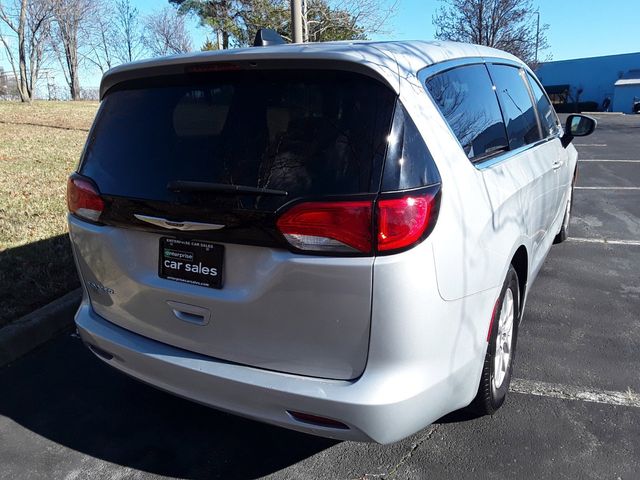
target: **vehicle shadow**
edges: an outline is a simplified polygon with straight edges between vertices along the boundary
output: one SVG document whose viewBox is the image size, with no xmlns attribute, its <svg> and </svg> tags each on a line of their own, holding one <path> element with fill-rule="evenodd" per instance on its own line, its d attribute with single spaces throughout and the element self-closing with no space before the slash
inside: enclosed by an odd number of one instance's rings
<svg viewBox="0 0 640 480">
<path fill-rule="evenodd" d="M 0 327 L 9 322 L 29 313 L 79 286 L 79 282 L 73 259 L 68 235 L 62 234 L 10 248 L 0 249 Z"/>
<path fill-rule="evenodd" d="M 159 475 L 192 479 L 205 478 L 257 478 L 285 468 L 334 445 L 338 442 L 295 432 L 236 417 L 176 397 L 135 381 L 103 364 L 89 353 L 79 340 L 67 334 L 9 366 L 0 369 L 0 421 L 3 416 L 16 423 L 15 430 L 26 429 L 42 438 L 35 437 L 40 445 L 30 445 L 38 451 L 31 461 L 25 461 L 24 469 L 42 472 L 51 467 L 51 460 L 41 453 L 50 450 L 52 441 L 65 448 L 114 464 Z M 9 441 L 0 446 L 0 451 L 8 448 L 8 456 L 25 454 L 22 447 Z"/>
</svg>

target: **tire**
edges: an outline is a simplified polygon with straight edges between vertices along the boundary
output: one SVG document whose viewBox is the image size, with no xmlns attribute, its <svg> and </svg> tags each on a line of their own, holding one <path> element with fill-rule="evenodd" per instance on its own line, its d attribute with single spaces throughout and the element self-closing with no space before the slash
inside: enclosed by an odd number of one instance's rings
<svg viewBox="0 0 640 480">
<path fill-rule="evenodd" d="M 559 232 L 555 237 L 552 244 L 558 244 L 564 242 L 568 237 L 568 232 L 573 201 L 573 182 L 572 182 L 568 197 L 564 215 L 561 228 Z"/>
<path fill-rule="evenodd" d="M 481 378 L 476 397 L 468 408 L 477 415 L 493 415 L 503 404 L 509 389 L 516 349 L 517 336 L 520 314 L 520 297 L 518 277 L 514 268 L 510 265 L 495 311 L 495 316 L 492 321 L 491 330 Z M 499 337 L 503 339 L 502 345 L 498 341 Z M 510 330 L 507 328 L 510 322 Z"/>
</svg>

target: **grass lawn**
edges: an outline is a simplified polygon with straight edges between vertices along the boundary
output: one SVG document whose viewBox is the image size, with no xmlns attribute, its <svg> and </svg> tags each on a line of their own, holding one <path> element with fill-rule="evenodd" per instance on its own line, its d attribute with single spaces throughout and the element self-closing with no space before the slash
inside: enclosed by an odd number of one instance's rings
<svg viewBox="0 0 640 480">
<path fill-rule="evenodd" d="M 0 101 L 0 327 L 49 302 L 79 285 L 67 237 L 66 214 L 66 178 L 76 167 L 89 129 L 98 106 L 98 102 L 35 102 L 30 105 L 17 102 Z"/>
</svg>

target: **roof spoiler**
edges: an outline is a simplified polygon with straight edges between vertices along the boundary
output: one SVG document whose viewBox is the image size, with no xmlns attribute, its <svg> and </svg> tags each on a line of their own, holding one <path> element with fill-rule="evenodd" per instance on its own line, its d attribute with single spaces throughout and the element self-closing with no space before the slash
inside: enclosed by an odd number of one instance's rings
<svg viewBox="0 0 640 480">
<path fill-rule="evenodd" d="M 287 43 L 285 41 L 274 29 L 264 28 L 257 31 L 253 45 L 254 47 L 265 46 L 278 45 Z"/>
</svg>

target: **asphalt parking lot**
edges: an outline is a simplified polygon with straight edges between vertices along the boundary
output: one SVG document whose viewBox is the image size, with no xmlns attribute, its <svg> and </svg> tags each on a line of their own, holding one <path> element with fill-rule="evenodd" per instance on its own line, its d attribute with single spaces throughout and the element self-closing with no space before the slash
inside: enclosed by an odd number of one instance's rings
<svg viewBox="0 0 640 480">
<path fill-rule="evenodd" d="M 581 478 L 640 479 L 640 147 L 640 116 L 600 115 L 598 129 L 592 136 L 575 140 L 581 158 L 569 241 L 554 247 L 530 295 L 519 337 L 513 390 L 503 408 L 494 416 L 467 420 L 454 414 L 405 440 L 389 446 L 339 442 L 308 436 L 235 417 L 171 396 L 123 376 L 96 360 L 74 335 L 63 335 L 0 371 L 0 479 L 163 478 L 315 478 L 338 479 L 409 478 Z"/>
</svg>

